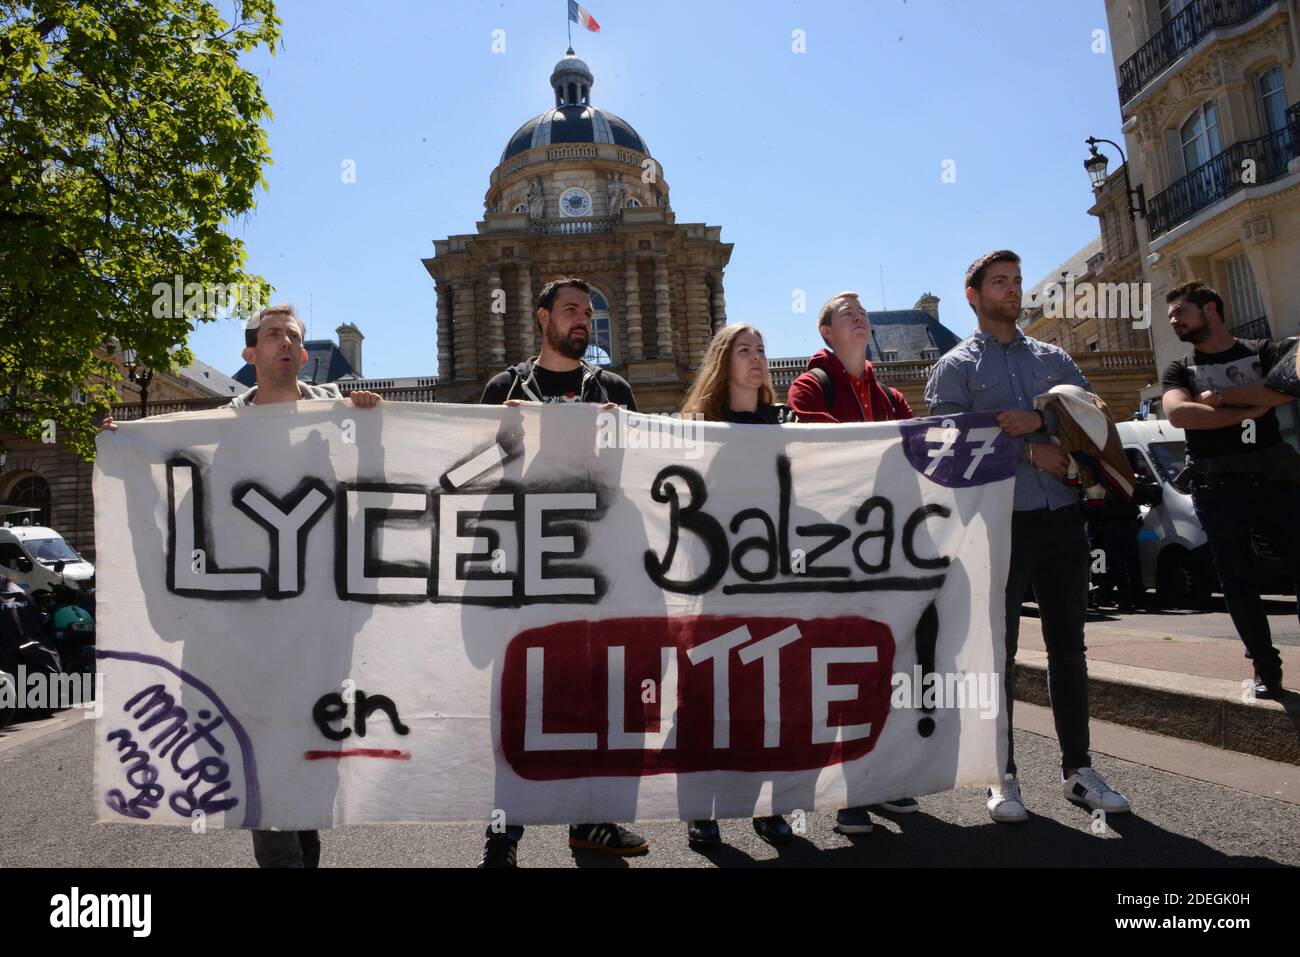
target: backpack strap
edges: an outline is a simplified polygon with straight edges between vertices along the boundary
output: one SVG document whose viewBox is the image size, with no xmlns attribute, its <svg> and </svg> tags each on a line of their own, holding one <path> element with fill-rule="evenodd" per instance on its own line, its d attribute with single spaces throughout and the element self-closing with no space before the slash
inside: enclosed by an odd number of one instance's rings
<svg viewBox="0 0 1300 957">
<path fill-rule="evenodd" d="M 521 377 L 513 365 L 507 367 L 505 371 L 509 374 L 511 381 L 507 393 L 506 400 L 511 399 L 516 388 L 519 384 Z"/>
<path fill-rule="evenodd" d="M 835 403 L 837 387 L 832 377 L 823 368 L 817 367 L 810 371 L 821 387 L 827 412 L 831 412 Z"/>
<path fill-rule="evenodd" d="M 882 388 L 890 402 L 892 417 L 895 421 L 900 418 L 897 399 L 894 390 L 880 382 Z"/>
<path fill-rule="evenodd" d="M 603 376 L 604 371 L 601 367 L 588 364 L 584 360 L 583 365 L 585 377 L 590 379 L 599 391 L 599 399 L 601 403 L 606 403 L 610 401 L 609 394 Z M 581 394 L 579 398 L 581 402 L 586 400 Z"/>
<path fill-rule="evenodd" d="M 810 370 L 821 387 L 828 414 L 833 409 L 837 391 L 836 381 L 823 369 L 818 367 Z M 882 383 L 878 383 L 888 398 L 893 419 L 897 421 L 900 417 L 897 398 L 893 389 Z"/>
</svg>

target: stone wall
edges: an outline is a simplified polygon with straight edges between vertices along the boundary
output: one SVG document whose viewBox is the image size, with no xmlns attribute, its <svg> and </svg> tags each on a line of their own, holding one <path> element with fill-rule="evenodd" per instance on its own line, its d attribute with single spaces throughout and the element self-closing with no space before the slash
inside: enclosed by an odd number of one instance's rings
<svg viewBox="0 0 1300 957">
<path fill-rule="evenodd" d="M 81 459 L 61 443 L 45 444 L 22 438 L 9 438 L 5 441 L 9 451 L 4 471 L 0 476 L 0 500 L 6 500 L 14 486 L 25 477 L 36 475 L 48 482 L 50 494 L 50 513 L 48 521 L 74 548 L 93 562 L 95 550 L 91 480 L 94 465 Z M 20 524 L 23 516 L 14 516 L 10 519 L 13 524 Z"/>
</svg>

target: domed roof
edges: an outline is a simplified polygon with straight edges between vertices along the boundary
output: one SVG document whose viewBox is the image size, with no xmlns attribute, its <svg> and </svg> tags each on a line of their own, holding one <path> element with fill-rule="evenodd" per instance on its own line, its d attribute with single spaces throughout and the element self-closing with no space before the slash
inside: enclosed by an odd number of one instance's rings
<svg viewBox="0 0 1300 957">
<path fill-rule="evenodd" d="M 582 60 L 576 56 L 572 48 L 568 48 L 565 57 L 558 61 L 552 75 L 552 85 L 559 75 L 570 71 L 585 74 L 590 83 L 592 76 L 589 66 Z"/>
<path fill-rule="evenodd" d="M 558 143 L 599 143 L 616 144 L 644 153 L 649 152 L 638 133 L 625 121 L 612 113 L 591 106 L 571 105 L 549 110 L 528 121 L 514 134 L 502 154 L 501 162 L 531 148 Z"/>
<path fill-rule="evenodd" d="M 558 143 L 598 143 L 615 144 L 644 153 L 649 152 L 641 137 L 626 121 L 611 113 L 591 106 L 589 97 L 594 78 L 587 64 L 576 56 L 571 47 L 553 70 L 550 81 L 555 94 L 555 106 L 525 123 L 511 138 L 502 154 L 500 163 L 531 148 Z"/>
</svg>

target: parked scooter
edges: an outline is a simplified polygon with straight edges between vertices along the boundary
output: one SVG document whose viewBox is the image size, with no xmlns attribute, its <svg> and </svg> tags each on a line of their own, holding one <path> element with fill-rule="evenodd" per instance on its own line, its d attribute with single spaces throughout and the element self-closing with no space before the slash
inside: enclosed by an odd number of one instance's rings
<svg viewBox="0 0 1300 957">
<path fill-rule="evenodd" d="M 0 670 L 16 679 L 37 674 L 52 683 L 63 668 L 58 652 L 45 636 L 43 617 L 31 597 L 7 579 L 0 579 Z M 18 695 L 13 698 L 6 697 L 6 702 L 15 701 Z M 49 714 L 47 709 L 38 716 Z"/>
<path fill-rule="evenodd" d="M 58 651 L 64 671 L 70 674 L 90 674 L 96 670 L 95 648 L 96 628 L 94 619 L 85 606 L 89 603 L 87 594 L 82 589 L 68 584 L 63 575 L 63 562 L 58 562 L 53 567 L 58 579 L 57 583 L 32 593 L 44 617 L 45 634 Z"/>
</svg>

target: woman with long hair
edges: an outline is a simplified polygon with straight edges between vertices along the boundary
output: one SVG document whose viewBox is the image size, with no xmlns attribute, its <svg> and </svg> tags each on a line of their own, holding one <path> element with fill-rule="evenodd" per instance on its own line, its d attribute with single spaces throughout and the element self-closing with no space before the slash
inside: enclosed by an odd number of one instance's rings
<svg viewBox="0 0 1300 957">
<path fill-rule="evenodd" d="M 797 421 L 788 406 L 776 405 L 762 336 L 756 328 L 746 323 L 735 323 L 725 327 L 713 337 L 699 372 L 682 406 L 683 414 L 697 414 L 707 421 L 720 421 L 747 424 L 777 424 Z"/>
<path fill-rule="evenodd" d="M 700 415 L 704 420 L 748 424 L 777 424 L 796 421 L 788 406 L 776 405 L 762 336 L 755 327 L 744 323 L 727 325 L 713 337 L 701 368 L 683 404 L 682 413 Z M 753 819 L 753 827 L 761 838 L 771 844 L 784 844 L 793 840 L 793 831 L 782 816 L 772 816 Z M 693 846 L 702 848 L 715 847 L 722 842 L 717 820 L 695 820 L 688 824 L 688 841 Z"/>
</svg>

